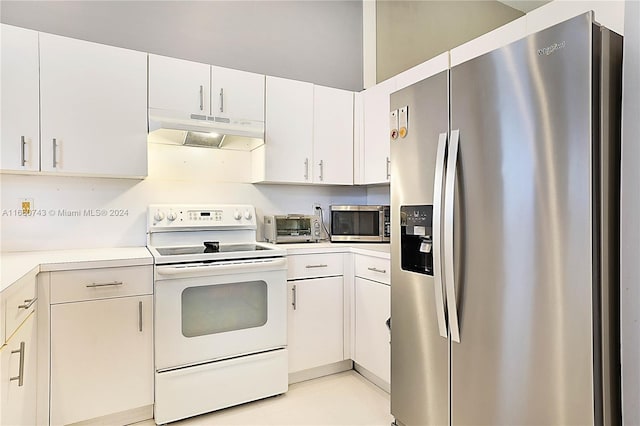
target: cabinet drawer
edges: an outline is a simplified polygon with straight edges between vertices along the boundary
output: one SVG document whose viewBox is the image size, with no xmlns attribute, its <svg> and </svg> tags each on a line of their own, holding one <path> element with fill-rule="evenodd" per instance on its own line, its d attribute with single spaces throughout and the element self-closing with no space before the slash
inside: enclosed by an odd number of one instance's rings
<svg viewBox="0 0 640 426">
<path fill-rule="evenodd" d="M 362 255 L 355 255 L 355 275 L 364 278 L 386 284 L 390 284 L 390 260 L 381 258 Z"/>
<path fill-rule="evenodd" d="M 51 304 L 69 302 L 148 294 L 153 294 L 153 266 L 144 266 L 109 268 L 91 269 L 56 272 L 51 272 L 50 284 Z"/>
<path fill-rule="evenodd" d="M 15 283 L 5 291 L 2 298 L 4 303 L 3 308 L 5 319 L 5 331 L 4 338 L 8 340 L 24 320 L 35 310 L 36 304 L 36 278 L 31 276 L 26 276 Z"/>
<path fill-rule="evenodd" d="M 340 253 L 330 253 L 326 254 L 321 254 L 299 255 L 288 256 L 288 279 L 296 279 L 318 277 L 343 275 L 343 255 Z"/>
</svg>

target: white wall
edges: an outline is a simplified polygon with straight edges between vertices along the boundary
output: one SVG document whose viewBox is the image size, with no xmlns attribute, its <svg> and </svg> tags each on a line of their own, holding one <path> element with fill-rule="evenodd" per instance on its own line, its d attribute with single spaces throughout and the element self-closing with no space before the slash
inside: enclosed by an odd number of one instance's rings
<svg viewBox="0 0 640 426">
<path fill-rule="evenodd" d="M 317 84 L 358 91 L 363 89 L 362 56 L 363 25 L 361 1 L 344 0 L 325 1 L 229 0 L 203 1 L 102 1 L 25 1 L 3 0 L 0 9 L 0 20 L 4 23 L 95 42 L 275 76 L 312 82 Z"/>
<path fill-rule="evenodd" d="M 625 16 L 624 62 L 623 77 L 623 118 L 621 240 L 621 320 L 623 399 L 623 417 L 625 425 L 640 425 L 640 165 L 640 3 L 636 0 L 627 0 Z"/>
<path fill-rule="evenodd" d="M 0 204 L 2 211 L 0 218 L 0 250 L 8 251 L 104 247 L 144 246 L 146 242 L 146 208 L 151 203 L 248 203 L 256 206 L 259 223 L 258 237 L 262 238 L 262 217 L 266 214 L 293 213 L 313 214 L 313 203 L 320 203 L 325 210 L 332 204 L 367 204 L 367 190 L 363 187 L 335 187 L 276 185 L 255 185 L 246 183 L 250 174 L 250 156 L 248 152 L 214 150 L 199 148 L 149 144 L 149 178 L 142 180 L 14 175 L 0 175 Z M 8 215 L 13 210 L 20 210 L 20 201 L 25 198 L 32 200 L 34 212 L 43 212 L 46 216 L 17 217 Z M 106 217 L 83 216 L 84 209 L 127 209 L 126 216 Z M 60 210 L 81 211 L 80 217 L 60 215 Z"/>
</svg>

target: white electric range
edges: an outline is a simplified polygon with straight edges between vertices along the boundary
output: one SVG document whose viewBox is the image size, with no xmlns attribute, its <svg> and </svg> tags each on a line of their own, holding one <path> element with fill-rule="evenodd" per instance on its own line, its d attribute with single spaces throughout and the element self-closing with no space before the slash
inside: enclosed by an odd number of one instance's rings
<svg viewBox="0 0 640 426">
<path fill-rule="evenodd" d="M 286 392 L 288 387 L 287 364 L 286 259 L 284 250 L 273 245 L 256 241 L 257 224 L 254 207 L 249 205 L 162 205 L 148 206 L 148 247 L 155 259 L 155 422 L 160 424 Z"/>
</svg>

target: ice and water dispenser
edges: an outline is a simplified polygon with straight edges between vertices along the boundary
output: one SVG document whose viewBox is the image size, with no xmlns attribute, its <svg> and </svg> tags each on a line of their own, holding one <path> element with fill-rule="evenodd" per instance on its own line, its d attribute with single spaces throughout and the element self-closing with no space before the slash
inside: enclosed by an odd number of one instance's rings
<svg viewBox="0 0 640 426">
<path fill-rule="evenodd" d="M 433 205 L 414 205 L 412 206 L 400 206 L 401 242 L 401 269 L 428 275 L 433 275 L 432 232 L 432 221 Z"/>
</svg>

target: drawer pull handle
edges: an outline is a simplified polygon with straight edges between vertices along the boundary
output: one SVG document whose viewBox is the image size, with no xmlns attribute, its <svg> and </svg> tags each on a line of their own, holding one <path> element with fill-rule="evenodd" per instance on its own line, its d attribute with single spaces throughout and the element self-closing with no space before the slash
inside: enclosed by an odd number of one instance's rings
<svg viewBox="0 0 640 426">
<path fill-rule="evenodd" d="M 24 304 L 18 305 L 18 309 L 24 309 L 26 310 L 30 308 L 37 300 L 37 298 L 32 298 L 34 299 L 30 299 L 24 300 Z"/>
<path fill-rule="evenodd" d="M 370 271 L 381 273 L 385 274 L 387 271 L 383 269 L 378 269 L 374 267 L 368 267 L 367 269 Z"/>
<path fill-rule="evenodd" d="M 10 381 L 18 380 L 18 386 L 21 387 L 23 386 L 24 376 L 24 362 L 25 342 L 20 342 L 20 349 L 11 351 L 11 355 L 12 354 L 20 353 L 19 370 L 18 376 L 10 377 Z"/>
<path fill-rule="evenodd" d="M 324 268 L 328 266 L 327 264 L 318 264 L 314 265 L 307 265 L 304 267 L 308 269 L 317 268 Z"/>
<path fill-rule="evenodd" d="M 94 283 L 86 285 L 87 288 L 108 287 L 109 286 L 118 286 L 123 285 L 123 282 L 121 281 L 112 281 L 114 282 L 102 283 Z"/>
</svg>

